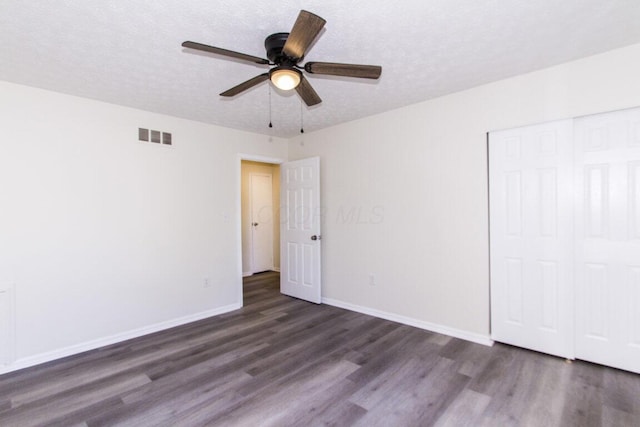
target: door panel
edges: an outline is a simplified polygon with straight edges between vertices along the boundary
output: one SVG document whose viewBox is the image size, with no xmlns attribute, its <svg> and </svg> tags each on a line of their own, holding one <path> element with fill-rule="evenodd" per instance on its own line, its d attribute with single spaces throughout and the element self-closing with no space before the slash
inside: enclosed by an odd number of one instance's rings
<svg viewBox="0 0 640 427">
<path fill-rule="evenodd" d="M 281 273 L 281 293 L 317 303 L 321 303 L 321 253 L 320 226 L 321 218 L 319 157 L 286 163 L 281 166 L 281 190 L 285 195 L 286 204 L 281 211 L 286 213 L 282 219 L 281 233 L 282 263 L 285 267 Z"/>
<path fill-rule="evenodd" d="M 489 143 L 490 189 L 491 287 L 492 336 L 495 340 L 551 354 L 573 358 L 571 285 L 572 281 L 572 229 L 571 225 L 572 183 L 572 122 L 568 120 L 491 133 Z"/>
<path fill-rule="evenodd" d="M 523 318 L 523 282 L 522 259 L 516 258 L 505 258 L 506 270 L 507 304 L 508 304 L 507 311 L 508 314 L 507 319 L 508 322 L 518 326 L 522 326 Z"/>
<path fill-rule="evenodd" d="M 640 161 L 634 161 L 629 163 L 629 194 L 630 198 L 629 203 L 629 219 L 630 223 L 629 230 L 629 238 L 633 240 L 640 241 Z"/>
<path fill-rule="evenodd" d="M 263 272 L 274 268 L 273 261 L 273 210 L 272 187 L 272 175 L 268 174 L 250 173 L 251 227 L 251 255 L 252 273 Z"/>
<path fill-rule="evenodd" d="M 576 240 L 576 357 L 587 360 L 640 373 L 640 347 L 637 340 L 640 306 L 637 296 L 638 276 L 640 269 L 640 244 L 638 224 L 640 146 L 639 141 L 640 110 L 635 109 L 586 117 L 575 120 L 575 162 L 582 167 L 576 169 L 576 186 L 583 191 L 577 192 L 575 218 Z"/>
<path fill-rule="evenodd" d="M 629 280 L 628 283 L 629 287 L 628 290 L 630 305 L 629 309 L 632 314 L 631 329 L 631 341 L 630 345 L 636 348 L 640 348 L 640 267 L 635 267 L 635 266 L 628 269 Z"/>
<path fill-rule="evenodd" d="M 538 261 L 539 273 L 539 283 L 541 283 L 542 312 L 541 327 L 548 331 L 557 333 L 559 329 L 558 318 L 559 311 L 558 298 L 559 289 L 558 276 L 558 263 L 553 261 Z"/>
</svg>

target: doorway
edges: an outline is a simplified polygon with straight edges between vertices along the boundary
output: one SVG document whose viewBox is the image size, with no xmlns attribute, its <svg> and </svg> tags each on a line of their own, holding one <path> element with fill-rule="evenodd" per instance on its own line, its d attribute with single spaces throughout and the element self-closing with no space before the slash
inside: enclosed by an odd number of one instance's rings
<svg viewBox="0 0 640 427">
<path fill-rule="evenodd" d="M 276 164 L 247 160 L 241 160 L 241 219 L 242 275 L 246 277 L 262 271 L 280 271 L 280 166 Z"/>
</svg>

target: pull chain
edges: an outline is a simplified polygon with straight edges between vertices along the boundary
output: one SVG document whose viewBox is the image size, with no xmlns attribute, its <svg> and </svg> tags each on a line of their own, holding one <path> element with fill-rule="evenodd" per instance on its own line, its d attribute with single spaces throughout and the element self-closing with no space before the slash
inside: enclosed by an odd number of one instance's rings
<svg viewBox="0 0 640 427">
<path fill-rule="evenodd" d="M 303 104 L 301 100 L 300 102 L 300 122 L 301 126 L 300 129 L 300 133 L 302 134 L 304 133 L 303 124 Z"/>
<path fill-rule="evenodd" d="M 268 85 L 269 89 L 269 122 L 268 127 L 271 128 L 273 127 L 272 122 L 272 110 L 271 91 L 271 84 Z"/>
</svg>

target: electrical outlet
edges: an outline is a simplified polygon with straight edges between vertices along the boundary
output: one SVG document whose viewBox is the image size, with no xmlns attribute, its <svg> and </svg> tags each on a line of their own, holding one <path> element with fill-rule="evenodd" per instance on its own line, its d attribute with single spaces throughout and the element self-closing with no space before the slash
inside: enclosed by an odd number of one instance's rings
<svg viewBox="0 0 640 427">
<path fill-rule="evenodd" d="M 375 286 L 376 284 L 375 280 L 375 276 L 373 274 L 369 274 L 369 285 L 371 286 Z"/>
<path fill-rule="evenodd" d="M 205 288 L 209 288 L 211 285 L 210 279 L 209 278 L 205 278 L 203 281 L 203 287 Z"/>
</svg>

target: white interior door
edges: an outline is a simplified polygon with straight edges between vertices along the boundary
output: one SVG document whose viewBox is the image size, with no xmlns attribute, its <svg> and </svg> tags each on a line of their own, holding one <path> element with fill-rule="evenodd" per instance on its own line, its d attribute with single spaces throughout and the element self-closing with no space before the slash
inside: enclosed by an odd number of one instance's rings
<svg viewBox="0 0 640 427">
<path fill-rule="evenodd" d="M 268 174 L 250 173 L 250 180 L 251 232 L 251 257 L 252 273 L 256 273 L 273 269 L 273 209 L 272 186 L 272 175 Z"/>
<path fill-rule="evenodd" d="M 321 245 L 320 166 L 319 157 L 305 159 L 281 164 L 281 198 L 282 202 L 281 219 L 281 293 L 316 303 L 321 303 Z"/>
<path fill-rule="evenodd" d="M 640 108 L 580 118 L 575 121 L 575 146 L 577 187 L 575 224 L 576 236 L 576 357 L 587 360 L 640 373 Z"/>
<path fill-rule="evenodd" d="M 491 329 L 493 340 L 573 359 L 573 350 L 572 249 L 572 120 L 568 120 L 491 133 L 489 142 L 490 186 Z"/>
</svg>

